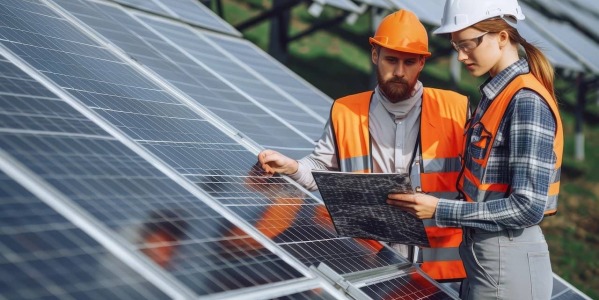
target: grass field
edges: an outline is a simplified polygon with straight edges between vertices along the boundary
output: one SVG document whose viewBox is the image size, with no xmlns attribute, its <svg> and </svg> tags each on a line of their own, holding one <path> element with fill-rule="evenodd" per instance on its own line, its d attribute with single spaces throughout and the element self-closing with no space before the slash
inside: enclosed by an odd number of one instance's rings
<svg viewBox="0 0 599 300">
<path fill-rule="evenodd" d="M 558 72 L 556 88 L 560 103 L 566 137 L 558 214 L 543 221 L 542 225 L 550 247 L 553 271 L 561 276 L 592 298 L 599 299 L 599 246 L 599 178 L 599 130 L 599 107 L 595 101 L 587 104 L 588 119 L 584 129 L 586 158 L 583 162 L 574 160 L 574 117 L 571 111 L 575 101 L 575 83 L 573 79 Z M 285 64 L 295 72 L 332 98 L 371 89 L 371 67 L 368 36 L 372 34 L 369 17 L 365 14 L 353 25 L 343 25 L 316 32 L 289 45 L 289 57 Z M 420 78 L 426 86 L 444 88 L 454 88 L 470 97 L 475 102 L 478 98 L 478 86 L 482 80 L 463 74 L 461 83 L 455 88 L 449 83 L 448 58 L 433 55 L 448 48 L 447 41 L 437 39 L 431 41 L 432 58 L 427 64 Z M 262 0 L 224 0 L 224 18 L 230 23 L 235 25 L 270 7 L 272 1 Z M 301 5 L 292 10 L 291 32 L 296 33 L 306 29 L 317 20 L 307 14 L 307 6 Z M 263 49 L 267 49 L 269 22 L 264 22 L 243 32 L 244 36 L 258 45 Z M 321 18 L 333 17 L 340 12 L 326 8 Z"/>
</svg>

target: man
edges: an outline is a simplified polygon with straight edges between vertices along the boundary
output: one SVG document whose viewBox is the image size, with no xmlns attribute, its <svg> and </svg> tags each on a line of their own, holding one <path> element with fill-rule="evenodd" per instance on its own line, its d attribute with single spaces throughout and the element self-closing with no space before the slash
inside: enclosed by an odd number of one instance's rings
<svg viewBox="0 0 599 300">
<path fill-rule="evenodd" d="M 378 84 L 374 90 L 344 97 L 336 100 L 332 106 L 330 119 L 312 154 L 297 161 L 272 150 L 265 150 L 259 153 L 258 160 L 265 172 L 271 174 L 278 173 L 288 175 L 309 190 L 317 189 L 310 170 L 336 170 L 348 172 L 409 173 L 413 184 L 418 190 L 452 199 L 457 199 L 456 182 L 460 168 L 459 153 L 463 145 L 463 131 L 468 111 L 466 97 L 453 92 L 423 87 L 418 78 L 425 64 L 425 58 L 430 56 L 426 29 L 412 12 L 400 10 L 383 19 L 374 36 L 370 38 L 372 63 L 376 66 Z M 432 248 L 423 249 L 423 260 L 422 269 L 435 279 L 443 281 L 458 280 L 466 276 L 457 249 L 461 240 L 461 230 L 456 228 L 438 228 L 425 223 L 428 236 Z M 403 256 L 407 255 L 407 245 L 399 249 Z"/>
</svg>

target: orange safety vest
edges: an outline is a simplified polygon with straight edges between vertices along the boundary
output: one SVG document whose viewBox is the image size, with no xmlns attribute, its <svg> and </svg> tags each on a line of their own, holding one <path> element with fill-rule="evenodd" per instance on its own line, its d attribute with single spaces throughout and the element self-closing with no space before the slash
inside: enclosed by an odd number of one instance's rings
<svg viewBox="0 0 599 300">
<path fill-rule="evenodd" d="M 457 198 L 456 184 L 460 168 L 460 145 L 463 145 L 463 133 L 468 111 L 467 97 L 454 92 L 428 88 L 424 88 L 420 126 L 420 148 L 421 159 L 415 159 L 412 165 L 412 173 L 420 172 L 413 182 L 420 182 L 421 190 L 432 195 L 449 199 Z M 340 171 L 366 173 L 372 172 L 371 141 L 369 130 L 369 114 L 370 102 L 373 92 L 365 92 L 337 99 L 331 110 L 331 124 L 335 142 Z M 442 228 L 434 226 L 434 220 L 425 220 L 425 227 L 431 247 L 423 249 L 423 263 L 421 267 L 428 275 L 437 280 L 455 280 L 465 278 L 466 274 L 458 250 L 462 238 L 462 230 L 458 228 Z"/>
<path fill-rule="evenodd" d="M 464 171 L 458 182 L 460 191 L 464 194 L 467 201 L 472 202 L 483 202 L 489 200 L 505 198 L 508 194 L 510 187 L 508 182 L 488 182 L 484 176 L 493 144 L 505 112 L 514 95 L 521 89 L 529 89 L 539 94 L 549 106 L 556 121 L 556 130 L 553 151 L 556 156 L 556 162 L 550 178 L 550 185 L 548 191 L 548 199 L 545 206 L 545 216 L 552 215 L 557 212 L 557 198 L 559 191 L 563 146 L 563 130 L 560 116 L 556 101 L 546 89 L 531 73 L 515 77 L 493 101 L 478 123 L 483 127 L 483 136 L 474 144 L 484 150 L 485 156 L 481 159 L 471 158 L 473 163 L 472 169 L 467 167 L 463 161 Z"/>
</svg>

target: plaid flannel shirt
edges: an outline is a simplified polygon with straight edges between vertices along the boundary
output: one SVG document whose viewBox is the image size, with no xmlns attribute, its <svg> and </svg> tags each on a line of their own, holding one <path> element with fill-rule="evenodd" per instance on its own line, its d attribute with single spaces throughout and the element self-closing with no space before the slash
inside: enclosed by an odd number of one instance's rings
<svg viewBox="0 0 599 300">
<path fill-rule="evenodd" d="M 435 214 L 437 226 L 474 227 L 489 231 L 524 228 L 537 224 L 542 220 L 550 182 L 550 174 L 557 159 L 553 151 L 554 134 L 556 129 L 556 122 L 546 102 L 535 92 L 528 90 L 521 90 L 514 95 L 501 122 L 495 142 L 492 146 L 489 161 L 481 183 L 497 182 L 510 184 L 511 191 L 507 198 L 477 202 L 470 202 L 440 199 Z M 515 77 L 530 72 L 526 59 L 521 59 L 481 85 L 480 90 L 482 97 L 473 117 L 472 124 L 477 122 L 501 90 Z M 472 133 L 471 142 L 481 134 L 475 130 Z M 467 164 L 469 160 L 467 148 L 465 160 Z"/>
</svg>

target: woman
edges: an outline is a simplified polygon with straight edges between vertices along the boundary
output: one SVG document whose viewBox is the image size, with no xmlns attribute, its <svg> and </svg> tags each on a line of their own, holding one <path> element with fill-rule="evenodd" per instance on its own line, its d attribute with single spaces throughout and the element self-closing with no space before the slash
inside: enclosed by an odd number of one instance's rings
<svg viewBox="0 0 599 300">
<path fill-rule="evenodd" d="M 438 226 L 462 226 L 464 230 L 460 251 L 467 273 L 461 289 L 461 299 L 549 299 L 552 291 L 552 275 L 548 248 L 539 224 L 545 216 L 556 212 L 563 141 L 562 126 L 553 90 L 553 69 L 543 54 L 519 35 L 515 24 L 525 18 L 516 0 L 447 0 L 442 25 L 434 34 L 450 33 L 452 45 L 458 53 L 458 60 L 464 63 L 469 72 L 476 77 L 489 73 L 489 77 L 480 88 L 482 99 L 467 126 L 461 173 L 458 182 L 458 188 L 465 198 L 465 202 L 440 199 L 424 194 L 402 195 L 390 193 L 388 203 L 398 206 L 422 219 L 434 218 Z M 526 56 L 520 59 L 519 46 L 524 48 Z"/>
</svg>

